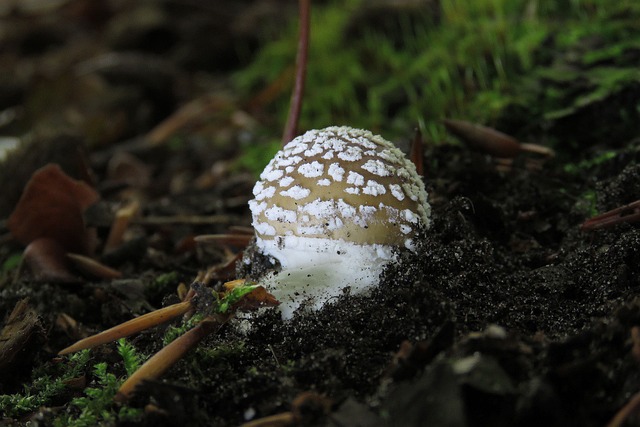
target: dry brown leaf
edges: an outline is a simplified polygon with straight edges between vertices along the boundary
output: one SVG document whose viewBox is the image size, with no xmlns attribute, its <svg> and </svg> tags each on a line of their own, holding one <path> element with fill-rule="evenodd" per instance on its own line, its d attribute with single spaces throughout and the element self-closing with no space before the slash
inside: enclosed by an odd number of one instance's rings
<svg viewBox="0 0 640 427">
<path fill-rule="evenodd" d="M 250 311 L 262 307 L 274 307 L 280 304 L 280 302 L 262 286 L 258 286 L 253 290 L 242 298 L 234 307 L 236 310 L 245 311 Z"/>
<path fill-rule="evenodd" d="M 262 286 L 256 286 L 253 290 L 242 297 L 234 306 L 234 310 L 247 311 L 256 309 L 260 307 L 273 307 L 278 305 L 281 303 Z M 232 292 L 236 287 L 247 285 L 247 280 L 243 279 L 236 279 L 224 283 L 223 286 L 226 292 Z"/>
<path fill-rule="evenodd" d="M 33 279 L 38 282 L 61 283 L 78 283 L 80 279 L 71 272 L 69 263 L 66 257 L 66 252 L 64 248 L 54 240 L 49 238 L 38 238 L 31 242 L 24 251 L 24 261 L 33 275 Z"/>
<path fill-rule="evenodd" d="M 86 229 L 82 214 L 86 208 L 97 201 L 99 197 L 98 193 L 84 182 L 75 180 L 66 175 L 57 164 L 49 164 L 35 171 L 27 184 L 19 201 L 8 221 L 8 227 L 13 237 L 25 246 L 39 238 L 48 238 L 54 240 L 67 251 L 85 254 L 91 254 L 95 238 L 91 230 Z"/>
</svg>

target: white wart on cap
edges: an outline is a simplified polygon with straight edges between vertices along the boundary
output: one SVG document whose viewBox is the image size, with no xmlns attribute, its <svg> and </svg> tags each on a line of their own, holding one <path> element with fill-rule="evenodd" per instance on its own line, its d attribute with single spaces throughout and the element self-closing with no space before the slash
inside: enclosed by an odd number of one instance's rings
<svg viewBox="0 0 640 427">
<path fill-rule="evenodd" d="M 395 258 L 395 248 L 414 250 L 414 240 L 420 228 L 429 226 L 430 209 L 424 185 L 413 164 L 392 143 L 368 131 L 346 127 L 331 127 L 320 130 L 312 130 L 288 143 L 268 164 L 253 190 L 255 198 L 249 202 L 256 234 L 256 246 L 260 252 L 278 261 L 283 271 L 266 276 L 262 282 L 279 300 L 283 317 L 290 318 L 294 310 L 307 300 L 312 308 L 319 309 L 328 299 L 340 295 L 346 286 L 355 294 L 376 284 L 384 266 Z"/>
</svg>

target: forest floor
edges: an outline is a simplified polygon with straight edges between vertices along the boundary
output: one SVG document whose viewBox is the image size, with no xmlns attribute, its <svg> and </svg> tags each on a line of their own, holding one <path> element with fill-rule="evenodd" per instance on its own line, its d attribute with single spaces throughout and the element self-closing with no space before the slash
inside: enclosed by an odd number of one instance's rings
<svg viewBox="0 0 640 427">
<path fill-rule="evenodd" d="M 101 243 L 93 255 L 122 274 L 118 279 L 93 278 L 72 268 L 73 283 L 58 283 L 19 264 L 24 245 L 11 238 L 6 220 L 0 222 L 0 316 L 3 341 L 16 340 L 0 348 L 0 424 L 7 425 L 188 425 L 229 426 L 281 413 L 281 421 L 294 413 L 301 425 L 352 426 L 604 426 L 640 389 L 640 228 L 627 221 L 605 229 L 583 230 L 580 225 L 592 216 L 640 199 L 640 121 L 622 136 L 614 132 L 589 146 L 555 145 L 556 157 L 537 162 L 524 153 L 507 166 L 462 144 L 426 144 L 424 156 L 426 185 L 432 210 L 432 226 L 420 238 L 416 254 L 403 254 L 399 263 L 388 268 L 371 295 L 343 295 L 319 312 L 303 312 L 286 322 L 272 309 L 252 319 L 248 332 L 231 319 L 157 380 L 145 382 L 125 406 L 111 402 L 116 387 L 127 374 L 122 348 L 131 345 L 146 359 L 161 349 L 168 333 L 181 325 L 181 319 L 127 338 L 127 344 L 105 344 L 75 357 L 55 355 L 75 341 L 149 311 L 178 301 L 177 288 L 191 283 L 205 268 L 225 263 L 230 254 L 244 249 L 239 245 L 197 245 L 193 237 L 251 226 L 248 203 L 256 175 L 244 167 L 246 146 L 278 138 L 276 120 L 247 109 L 225 86 L 228 73 L 242 66 L 226 49 L 230 38 L 257 46 L 250 15 L 231 9 L 221 23 L 179 10 L 169 25 L 159 16 L 128 6 L 110 10 L 107 2 L 70 1 L 53 12 L 25 11 L 4 36 L 13 62 L 0 87 L 5 135 L 22 135 L 35 121 L 64 122 L 65 126 L 39 126 L 0 166 L 0 220 L 9 218 L 31 173 L 47 163 L 57 163 L 72 177 L 90 179 L 101 197 L 84 215 Z M 550 129 L 548 137 L 587 132 L 584 127 L 620 108 L 619 95 L 589 105 L 589 111 Z M 141 208 L 119 247 L 107 253 L 102 249 L 117 209 L 135 199 Z M 160 36 L 176 55 L 149 54 Z M 194 93 L 204 93 L 181 114 L 170 116 Z M 636 82 L 623 95 L 637 102 L 640 91 Z M 218 39 L 203 40 L 200 31 L 219 29 Z M 22 301 L 23 305 L 18 321 L 8 316 Z M 407 129 L 401 148 L 413 137 L 413 129 Z M 215 55 L 226 67 L 208 63 Z M 295 16 L 295 3 L 288 2 L 289 15 Z M 107 373 L 95 368 L 106 361 Z M 637 418 L 624 425 L 640 425 Z"/>
</svg>

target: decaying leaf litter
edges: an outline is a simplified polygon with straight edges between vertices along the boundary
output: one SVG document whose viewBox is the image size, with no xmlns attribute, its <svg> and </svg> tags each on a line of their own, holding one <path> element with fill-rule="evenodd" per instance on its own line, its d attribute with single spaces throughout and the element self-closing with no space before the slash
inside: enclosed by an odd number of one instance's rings
<svg viewBox="0 0 640 427">
<path fill-rule="evenodd" d="M 305 416 L 303 423 L 352 425 L 358 420 L 399 425 L 605 425 L 638 389 L 636 328 L 640 311 L 634 294 L 638 284 L 638 232 L 633 222 L 587 233 L 580 227 L 587 218 L 638 199 L 637 130 L 621 114 L 637 87 L 621 77 L 615 85 L 595 72 L 591 80 L 603 96 L 572 104 L 541 136 L 576 135 L 573 143 L 555 143 L 556 157 L 533 169 L 527 156 L 519 156 L 507 164 L 458 144 L 427 145 L 424 154 L 426 182 L 434 212 L 432 228 L 421 238 L 420 251 L 387 271 L 382 285 L 368 297 L 344 295 L 324 311 L 304 315 L 286 324 L 273 312 L 256 319 L 246 336 L 229 323 L 209 337 L 158 381 L 147 383 L 126 408 L 101 401 L 111 416 L 106 422 L 152 422 L 230 425 L 274 415 L 286 421 Z M 81 279 L 79 283 L 36 282 L 27 267 L 9 268 L 24 246 L 5 237 L 0 248 L 4 263 L 1 304 L 6 316 L 4 332 L 15 326 L 14 307 L 27 307 L 39 317 L 26 316 L 20 358 L 11 353 L 3 373 L 1 404 L 6 421 L 18 424 L 30 419 L 44 425 L 90 418 L 90 404 L 71 400 L 86 395 L 85 387 L 106 388 L 108 378 L 93 368 L 104 361 L 118 378 L 127 375 L 121 349 L 109 344 L 93 349 L 81 372 L 45 394 L 41 380 L 47 375 L 63 378 L 76 362 L 52 357 L 61 349 L 80 338 L 178 300 L 175 292 L 180 283 L 190 284 L 200 270 L 213 265 L 225 266 L 243 244 L 195 245 L 194 235 L 229 232 L 229 227 L 250 225 L 247 203 L 255 177 L 234 166 L 247 137 L 252 144 L 266 134 L 262 116 L 245 112 L 233 94 L 215 89 L 221 82 L 190 82 L 193 95 L 207 87 L 209 96 L 180 98 L 171 90 L 158 99 L 152 77 L 180 84 L 197 69 L 221 73 L 177 56 L 165 55 L 163 65 L 149 60 L 144 38 L 88 47 L 78 43 L 41 42 L 22 24 L 13 29 L 10 52 L 27 63 L 49 64 L 51 75 L 13 81 L 22 97 L 4 99 L 7 111 L 26 104 L 23 115 L 4 125 L 7 135 L 23 135 L 28 149 L 15 153 L 3 163 L 3 172 L 29 167 L 31 171 L 20 184 L 2 177 L 2 185 L 13 198 L 3 213 L 7 219 L 31 173 L 48 162 L 59 163 L 70 176 L 93 183 L 102 200 L 84 215 L 86 226 L 96 229 L 98 243 L 94 258 L 122 273 L 120 280 L 86 274 L 73 265 L 65 267 Z M 107 16 L 69 2 L 50 17 L 76 17 L 79 30 L 87 21 L 114 32 L 113 19 L 137 27 L 126 17 L 142 11 L 114 7 Z M 102 251 L 119 210 L 133 199 L 142 206 L 122 235 L 122 244 L 111 252 Z M 138 352 L 148 357 L 162 348 L 163 338 L 181 322 L 129 338 Z M 71 88 L 66 72 L 78 58 L 95 59 L 113 49 L 111 69 L 94 60 L 95 71 L 75 74 L 80 90 Z M 45 34 L 57 34 L 60 41 L 77 40 L 35 11 L 20 11 Z M 42 78 L 63 96 L 57 109 L 33 105 L 44 94 Z M 494 126 L 529 140 L 529 133 L 518 133 L 519 109 Z M 544 126 L 538 110 L 556 94 L 544 94 L 542 105 L 531 105 L 529 130 Z M 42 123 L 64 119 L 65 132 L 43 125 L 27 136 L 24 129 L 29 120 Z M 612 122 L 607 138 L 598 137 L 607 124 L 587 133 L 601 109 Z M 624 48 L 626 57 L 611 62 L 623 69 L 634 48 Z M 157 138 L 153 144 L 130 138 L 146 133 Z M 53 141 L 62 141 L 74 150 L 57 153 Z M 146 54 L 121 55 L 123 45 Z M 412 139 L 413 130 L 407 127 L 399 141 Z M 87 156 L 81 152 L 89 136 L 93 138 Z M 154 31 L 168 27 L 156 17 Z M 569 57 L 558 54 L 553 69 Z M 32 407 L 27 395 L 43 398 Z M 257 266 L 245 266 L 246 277 Z"/>
</svg>

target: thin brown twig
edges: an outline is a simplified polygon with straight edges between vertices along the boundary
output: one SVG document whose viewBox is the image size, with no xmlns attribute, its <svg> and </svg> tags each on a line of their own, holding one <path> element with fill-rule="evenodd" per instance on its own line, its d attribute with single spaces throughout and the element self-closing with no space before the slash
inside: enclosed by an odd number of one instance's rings
<svg viewBox="0 0 640 427">
<path fill-rule="evenodd" d="M 615 415 L 612 419 L 607 425 L 607 427 L 620 427 L 632 414 L 640 409 L 640 393 L 636 393 Z"/>
<path fill-rule="evenodd" d="M 250 421 L 241 425 L 240 427 L 283 427 L 295 425 L 296 421 L 296 417 L 294 413 L 290 411 L 285 412 L 268 416 L 258 419 Z"/>
<path fill-rule="evenodd" d="M 62 355 L 93 347 L 135 334 L 141 331 L 168 321 L 174 318 L 184 314 L 192 308 L 192 302 L 188 300 L 146 314 L 123 323 L 100 333 L 81 340 L 57 353 Z"/>
<path fill-rule="evenodd" d="M 127 400 L 141 382 L 145 380 L 152 380 L 159 377 L 185 355 L 190 350 L 194 347 L 205 337 L 217 329 L 222 324 L 210 318 L 207 318 L 166 346 L 146 362 L 123 383 L 117 393 L 115 400 L 122 402 Z"/>
<path fill-rule="evenodd" d="M 610 227 L 625 222 L 630 223 L 640 221 L 640 200 L 639 200 L 611 210 L 586 220 L 581 227 L 582 230 L 593 230 Z"/>
<path fill-rule="evenodd" d="M 289 113 L 283 134 L 283 145 L 289 142 L 296 136 L 300 114 L 302 106 L 307 65 L 310 25 L 310 0 L 299 0 L 299 16 L 300 24 L 296 62 L 296 72 L 294 86 L 291 97 Z"/>
</svg>

